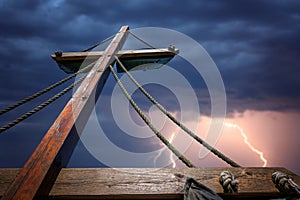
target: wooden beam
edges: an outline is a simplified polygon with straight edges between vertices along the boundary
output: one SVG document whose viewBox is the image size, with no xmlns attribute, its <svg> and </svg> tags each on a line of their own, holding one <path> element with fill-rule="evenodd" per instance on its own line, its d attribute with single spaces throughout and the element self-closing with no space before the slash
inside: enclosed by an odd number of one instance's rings
<svg viewBox="0 0 300 200">
<path fill-rule="evenodd" d="M 97 96 L 96 91 L 96 87 L 98 86 L 97 91 L 100 93 L 105 82 L 109 74 L 108 65 L 114 61 L 113 55 L 120 50 L 124 43 L 127 35 L 126 32 L 129 28 L 128 26 L 123 26 L 114 38 L 103 54 L 98 60 L 87 76 L 62 111 L 31 156 L 2 197 L 2 200 L 27 200 L 46 195 L 50 190 L 61 168 L 65 166 L 69 159 L 73 150 L 75 147 L 79 138 L 75 131 L 79 131 L 79 134 L 85 125 L 87 120 L 94 105 Z"/>
<path fill-rule="evenodd" d="M 296 183 L 300 186 L 300 177 L 283 168 L 217 168 L 169 169 L 165 168 L 161 169 L 134 169 L 82 168 L 63 168 L 48 196 L 52 199 L 183 199 L 183 189 L 187 177 L 192 177 L 213 190 L 225 199 L 266 199 L 283 197 L 283 194 L 279 193 L 272 182 L 271 178 L 271 174 L 276 171 L 281 171 L 291 176 Z M 236 194 L 224 194 L 221 186 L 218 181 L 220 172 L 225 170 L 229 171 L 235 175 L 239 181 L 239 192 Z M 0 169 L 0 198 L 5 189 L 17 173 L 19 169 Z"/>
<path fill-rule="evenodd" d="M 120 57 L 121 58 L 127 58 L 127 59 L 143 57 L 154 57 L 169 56 L 173 56 L 179 53 L 179 49 L 175 49 L 175 51 L 172 51 L 166 48 L 161 48 L 159 49 L 152 49 L 132 50 L 120 50 L 116 55 Z M 86 59 L 95 60 L 104 55 L 104 51 L 93 51 L 91 52 L 63 52 L 60 57 L 55 54 L 50 55 L 54 60 L 58 62 L 65 61 L 82 61 Z"/>
</svg>

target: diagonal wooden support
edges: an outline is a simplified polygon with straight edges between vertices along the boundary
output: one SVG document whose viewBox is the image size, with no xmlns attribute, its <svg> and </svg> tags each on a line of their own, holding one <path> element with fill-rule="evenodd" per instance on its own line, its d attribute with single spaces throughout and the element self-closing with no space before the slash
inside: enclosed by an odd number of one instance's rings
<svg viewBox="0 0 300 200">
<path fill-rule="evenodd" d="M 41 197 L 49 193 L 55 180 L 59 173 L 62 167 L 64 167 L 68 161 L 78 141 L 79 137 L 76 131 L 80 133 L 84 127 L 87 121 L 95 102 L 95 98 L 100 93 L 109 74 L 108 66 L 114 62 L 114 57 L 113 55 L 121 49 L 126 39 L 126 31 L 130 28 L 127 26 L 123 26 L 114 38 L 101 57 L 97 61 L 95 65 L 84 80 L 46 134 L 36 149 L 2 197 L 2 200 L 27 200 Z"/>
</svg>

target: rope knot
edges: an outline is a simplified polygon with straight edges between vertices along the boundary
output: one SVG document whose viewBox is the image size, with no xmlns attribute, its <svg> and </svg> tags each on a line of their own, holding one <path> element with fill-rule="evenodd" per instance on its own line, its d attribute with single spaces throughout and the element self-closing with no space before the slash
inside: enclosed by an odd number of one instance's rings
<svg viewBox="0 0 300 200">
<path fill-rule="evenodd" d="M 272 180 L 276 187 L 280 192 L 287 193 L 293 193 L 297 194 L 298 197 L 300 197 L 300 189 L 298 185 L 293 181 L 291 177 L 284 173 L 279 171 L 277 171 L 272 174 Z"/>
<path fill-rule="evenodd" d="M 239 184 L 238 180 L 235 180 L 234 175 L 228 171 L 224 171 L 220 173 L 220 176 L 219 181 L 223 188 L 225 194 L 226 193 L 234 193 L 238 192 L 238 182 Z"/>
</svg>

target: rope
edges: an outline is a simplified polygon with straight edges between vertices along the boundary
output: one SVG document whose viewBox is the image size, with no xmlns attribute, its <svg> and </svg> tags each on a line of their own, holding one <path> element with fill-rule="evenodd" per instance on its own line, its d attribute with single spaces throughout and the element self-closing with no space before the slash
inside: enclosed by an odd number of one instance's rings
<svg viewBox="0 0 300 200">
<path fill-rule="evenodd" d="M 127 70 L 118 58 L 116 55 L 115 57 L 117 61 L 132 81 L 148 99 L 154 104 L 177 125 L 188 134 L 205 147 L 210 151 L 227 163 L 233 167 L 240 167 L 240 165 L 235 162 L 213 147 L 206 142 L 195 134 L 190 130 L 182 123 L 179 121 L 173 116 L 160 104 L 141 86 Z"/>
<path fill-rule="evenodd" d="M 123 93 L 129 101 L 136 111 L 144 121 L 149 127 L 164 144 L 187 166 L 190 167 L 196 167 L 185 157 L 159 132 L 153 125 L 141 110 L 137 105 L 133 99 L 132 99 L 116 74 L 112 66 L 110 65 L 109 67 L 116 81 Z"/>
<path fill-rule="evenodd" d="M 48 87 L 26 98 L 4 109 L 0 111 L 0 115 L 1 115 L 15 108 L 28 102 L 29 101 L 34 99 L 47 92 L 48 92 L 53 89 L 67 81 L 74 77 L 80 73 L 81 73 L 91 68 L 95 62 L 92 63 L 88 65 L 84 68 L 69 76 L 63 79 Z"/>
<path fill-rule="evenodd" d="M 129 33 L 135 38 L 147 46 L 148 46 L 153 49 L 157 49 L 157 48 L 144 40 L 136 35 L 130 31 L 128 30 Z"/>
<path fill-rule="evenodd" d="M 32 115 L 36 113 L 50 104 L 65 94 L 74 87 L 82 81 L 85 77 L 86 76 L 84 76 L 63 90 L 59 93 L 54 96 L 43 103 L 36 107 L 30 111 L 24 114 L 16 119 L 12 121 L 0 128 L 0 133 L 1 133 L 10 128 L 16 125 L 22 121 L 26 119 Z"/>
<path fill-rule="evenodd" d="M 100 42 L 96 44 L 81 51 L 82 52 L 86 52 L 91 50 L 102 44 L 103 44 L 114 38 L 115 35 L 113 35 Z"/>
<path fill-rule="evenodd" d="M 238 180 L 235 180 L 234 175 L 228 171 L 224 171 L 220 173 L 219 181 L 223 188 L 225 194 L 226 193 L 234 193 L 238 192 L 238 182 L 239 184 Z"/>
<path fill-rule="evenodd" d="M 297 195 L 297 197 L 300 197 L 300 187 L 293 181 L 291 177 L 284 173 L 277 171 L 272 174 L 272 180 L 276 187 L 280 192 L 287 193 L 293 193 Z"/>
</svg>

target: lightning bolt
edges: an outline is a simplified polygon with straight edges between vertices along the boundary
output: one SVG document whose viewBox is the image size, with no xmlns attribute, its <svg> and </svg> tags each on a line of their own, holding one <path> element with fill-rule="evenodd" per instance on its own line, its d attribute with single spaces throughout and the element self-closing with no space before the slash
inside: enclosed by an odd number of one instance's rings
<svg viewBox="0 0 300 200">
<path fill-rule="evenodd" d="M 261 160 L 262 160 L 264 164 L 263 163 L 263 167 L 266 167 L 267 163 L 267 160 L 265 159 L 262 151 L 260 151 L 252 146 L 252 145 L 248 140 L 248 138 L 246 134 L 243 129 L 239 126 L 235 124 L 227 122 L 225 122 L 224 125 L 229 128 L 233 128 L 237 129 L 240 133 L 244 140 L 244 143 L 254 152 L 259 155 Z"/>
<path fill-rule="evenodd" d="M 172 168 L 176 168 L 176 164 L 173 156 L 174 156 L 172 152 L 170 151 L 169 150 L 170 156 L 169 154 L 169 158 L 172 164 Z M 172 143 L 174 139 L 175 135 L 175 133 L 173 132 L 170 138 L 170 143 Z"/>
<path fill-rule="evenodd" d="M 160 150 L 158 154 L 154 157 L 153 162 L 154 162 L 154 166 L 156 166 L 157 159 L 162 155 L 162 152 L 167 148 L 166 146 Z M 173 155 L 171 151 L 169 151 L 169 158 L 172 164 L 172 166 L 171 164 L 172 168 L 175 168 L 176 167 L 176 163 L 174 159 Z M 169 142 L 172 144 L 173 141 L 175 136 L 175 132 L 173 132 L 170 138 Z"/>
</svg>

